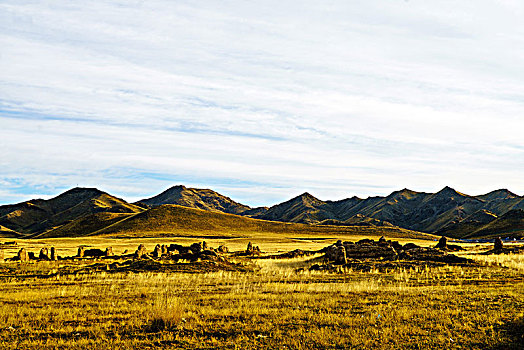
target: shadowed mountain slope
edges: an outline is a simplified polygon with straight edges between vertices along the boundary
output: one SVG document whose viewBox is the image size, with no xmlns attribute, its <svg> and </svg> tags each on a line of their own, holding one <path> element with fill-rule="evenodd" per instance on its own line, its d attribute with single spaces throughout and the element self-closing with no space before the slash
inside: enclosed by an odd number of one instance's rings
<svg viewBox="0 0 524 350">
<path fill-rule="evenodd" d="M 354 197 L 338 201 L 322 201 L 307 193 L 280 204 L 271 207 L 264 213 L 255 217 L 268 220 L 325 224 L 330 222 L 337 225 L 342 225 L 351 218 L 358 218 L 357 214 L 365 217 L 370 225 L 372 219 L 409 229 L 424 232 L 444 234 L 454 237 L 463 237 L 489 223 L 489 218 L 493 219 L 511 210 L 524 208 L 524 199 L 507 190 L 497 190 L 481 196 L 470 196 L 457 191 L 448 186 L 436 193 L 430 193 L 418 192 L 407 189 L 396 191 L 385 197 L 372 197 L 365 199 Z M 351 221 L 347 224 L 357 224 Z"/>
<path fill-rule="evenodd" d="M 192 208 L 235 214 L 240 214 L 250 209 L 250 207 L 236 202 L 229 198 L 209 189 L 204 189 L 188 188 L 182 185 L 178 185 L 170 188 L 156 196 L 138 201 L 151 207 L 167 204 L 174 204 Z"/>
<path fill-rule="evenodd" d="M 250 208 L 212 190 L 174 186 L 156 196 L 132 204 L 94 188 L 74 188 L 48 200 L 36 199 L 16 204 L 0 206 L 0 235 L 29 237 L 58 237 L 90 235 L 116 228 L 125 228 L 124 223 L 138 222 L 147 215 L 160 214 L 154 209 L 168 205 L 176 205 L 203 210 L 217 214 L 224 213 L 239 215 L 236 219 L 220 217 L 219 230 L 224 222 L 235 222 L 243 227 L 248 223 L 240 219 L 260 219 L 266 221 L 295 223 L 325 226 L 380 227 L 397 226 L 405 229 L 455 237 L 480 237 L 484 235 L 504 235 L 508 233 L 519 235 L 520 225 L 519 213 L 524 210 L 524 198 L 505 189 L 493 191 L 479 196 L 469 196 L 447 186 L 436 193 L 417 192 L 407 189 L 396 191 L 385 197 L 377 196 L 364 199 L 353 197 L 336 201 L 323 201 L 306 192 L 285 202 L 269 207 Z M 203 229 L 197 224 L 186 225 L 183 217 L 174 217 L 170 213 L 169 230 Z M 145 232 L 158 232 L 162 227 L 144 228 Z M 211 216 L 200 215 L 208 224 L 214 222 Z M 166 225 L 165 220 L 145 221 Z M 254 230 L 259 223 L 254 226 L 249 226 L 249 230 Z M 233 232 L 235 227 L 225 225 Z M 191 212 L 192 219 L 199 216 Z"/>
<path fill-rule="evenodd" d="M 480 228 L 465 236 L 465 238 L 492 237 L 524 237 L 524 210 L 520 209 L 514 209 L 497 218 L 489 223 L 480 227 Z"/>
<path fill-rule="evenodd" d="M 299 234 L 307 236 L 314 235 L 364 235 L 413 238 L 434 239 L 434 236 L 395 227 L 355 227 L 345 226 L 339 227 L 333 226 L 311 225 L 260 220 L 226 213 L 214 212 L 174 205 L 162 205 L 132 216 L 96 232 L 97 235 L 125 237 L 191 235 L 198 233 L 214 234 L 233 237 L 245 235 L 290 234 Z"/>
<path fill-rule="evenodd" d="M 91 214 L 101 212 L 124 213 L 137 213 L 143 210 L 139 207 L 94 188 L 73 188 L 51 199 L 47 200 L 38 199 L 11 205 L 0 206 L 0 225 L 23 234 L 38 234 Z"/>
</svg>

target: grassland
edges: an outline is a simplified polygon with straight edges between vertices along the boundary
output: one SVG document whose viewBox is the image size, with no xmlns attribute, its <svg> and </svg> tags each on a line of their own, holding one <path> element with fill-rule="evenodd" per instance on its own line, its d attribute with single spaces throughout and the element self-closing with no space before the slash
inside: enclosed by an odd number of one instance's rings
<svg viewBox="0 0 524 350">
<path fill-rule="evenodd" d="M 475 254 L 486 247 L 471 245 L 463 255 L 476 259 L 479 263 L 473 266 L 446 266 L 365 272 L 346 270 L 333 273 L 299 270 L 316 257 L 275 260 L 236 260 L 246 267 L 245 271 L 224 271 L 205 273 L 112 272 L 111 268 L 60 274 L 56 271 L 72 271 L 81 266 L 110 264 L 110 261 L 76 262 L 0 263 L 0 347 L 8 349 L 126 349 L 130 348 L 207 349 L 523 349 L 524 340 L 524 255 L 488 256 Z M 314 248 L 327 245 L 327 240 L 284 238 L 279 243 L 274 236 L 258 241 L 252 237 L 226 241 L 232 249 L 244 248 L 246 240 L 250 239 L 264 250 L 273 252 L 298 248 Z M 31 244 L 53 244 L 65 252 L 68 245 L 73 252 L 79 244 L 89 243 L 89 238 L 36 241 L 19 241 L 31 250 Z M 135 249 L 139 240 L 97 238 L 90 242 L 91 246 L 115 245 L 118 249 Z M 169 239 L 186 244 L 198 238 Z M 145 243 L 152 246 L 159 238 L 152 238 Z M 415 241 L 419 244 L 431 245 L 433 241 Z M 208 240 L 214 246 L 223 239 Z"/>
</svg>

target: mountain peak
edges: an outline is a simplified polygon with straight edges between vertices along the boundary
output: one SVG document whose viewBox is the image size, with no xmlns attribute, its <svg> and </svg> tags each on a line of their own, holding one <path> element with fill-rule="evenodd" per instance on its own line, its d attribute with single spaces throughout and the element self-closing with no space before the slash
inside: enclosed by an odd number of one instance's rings
<svg viewBox="0 0 524 350">
<path fill-rule="evenodd" d="M 497 189 L 499 190 L 495 190 L 483 195 L 477 196 L 480 199 L 489 201 L 494 200 L 510 199 L 514 198 L 518 198 L 519 196 L 512 192 L 507 189 Z"/>
<path fill-rule="evenodd" d="M 172 204 L 212 211 L 216 211 L 234 214 L 239 214 L 250 209 L 248 206 L 236 202 L 231 199 L 212 190 L 206 189 L 188 188 L 183 185 L 176 185 L 153 197 L 141 200 L 140 202 L 153 207 L 166 204 Z"/>
</svg>

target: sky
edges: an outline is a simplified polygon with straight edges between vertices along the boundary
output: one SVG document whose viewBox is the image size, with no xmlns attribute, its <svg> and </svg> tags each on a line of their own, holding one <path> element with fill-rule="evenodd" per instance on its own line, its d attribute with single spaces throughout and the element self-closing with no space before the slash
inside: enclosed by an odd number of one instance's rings
<svg viewBox="0 0 524 350">
<path fill-rule="evenodd" d="M 273 205 L 306 191 L 324 200 L 385 195 L 403 188 L 434 193 L 447 185 L 474 196 L 504 187 L 524 196 L 524 2 L 516 0 L 485 1 L 400 0 L 332 1 L 186 1 L 150 0 L 46 1 L 0 0 L 0 205 L 36 198 L 48 198 L 72 187 L 95 187 L 130 201 L 152 196 L 175 184 L 213 189 L 249 206 Z"/>
</svg>

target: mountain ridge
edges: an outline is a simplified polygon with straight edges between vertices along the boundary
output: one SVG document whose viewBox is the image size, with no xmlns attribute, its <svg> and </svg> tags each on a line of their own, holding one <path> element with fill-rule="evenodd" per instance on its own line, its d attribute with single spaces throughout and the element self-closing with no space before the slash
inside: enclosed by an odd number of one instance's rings
<svg viewBox="0 0 524 350">
<path fill-rule="evenodd" d="M 0 235 L 6 236 L 39 237 L 81 235 L 104 230 L 106 226 L 113 226 L 135 215 L 165 205 L 175 205 L 212 212 L 229 214 L 264 220 L 305 224 L 382 227 L 396 226 L 404 229 L 459 238 L 498 234 L 520 234 L 520 228 L 524 222 L 524 216 L 518 215 L 524 207 L 524 198 L 506 189 L 494 190 L 483 195 L 473 196 L 462 193 L 448 186 L 434 193 L 418 192 L 406 188 L 393 192 L 387 196 L 376 196 L 365 198 L 354 197 L 333 201 L 322 201 L 307 191 L 288 200 L 269 207 L 250 207 L 212 190 L 187 187 L 183 185 L 175 185 L 155 196 L 131 203 L 95 188 L 74 187 L 50 199 L 33 199 L 19 203 L 0 206 Z"/>
</svg>

